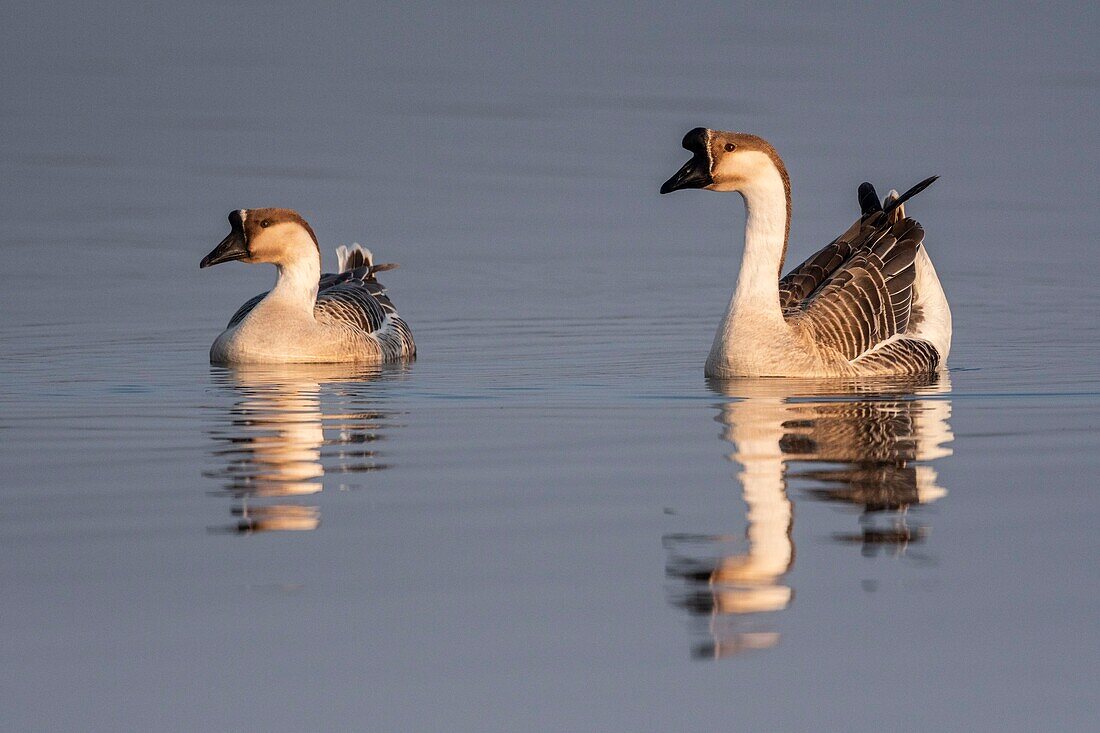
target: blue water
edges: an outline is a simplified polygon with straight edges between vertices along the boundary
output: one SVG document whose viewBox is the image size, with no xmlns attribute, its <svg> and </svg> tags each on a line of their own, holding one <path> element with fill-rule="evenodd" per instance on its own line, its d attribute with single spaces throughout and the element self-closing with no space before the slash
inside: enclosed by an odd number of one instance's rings
<svg viewBox="0 0 1100 733">
<path fill-rule="evenodd" d="M 1093 5 L 978 11 L 859 5 L 840 8 L 488 5 L 467 12 L 433 6 L 57 5 L 14 8 L 0 32 L 0 255 L 0 709 L 11 730 L 928 730 L 1091 730 L 1099 713 L 1095 478 L 1100 472 L 1099 296 L 1093 284 L 1098 68 Z M 657 186 L 684 162 L 679 137 L 696 125 L 758 132 L 778 146 L 794 181 L 791 259 L 800 259 L 849 226 L 860 180 L 900 189 L 935 172 L 942 179 L 911 203 L 956 315 L 950 373 L 935 381 L 873 385 L 704 380 L 701 366 L 735 277 L 743 217 L 739 198 L 694 192 L 658 197 Z M 200 272 L 197 261 L 223 237 L 230 208 L 292 205 L 315 226 L 330 269 L 335 245 L 358 240 L 403 267 L 383 278 L 417 338 L 420 358 L 404 367 L 224 370 L 207 364 L 207 347 L 239 304 L 272 282 L 269 269 L 232 264 Z"/>
</svg>

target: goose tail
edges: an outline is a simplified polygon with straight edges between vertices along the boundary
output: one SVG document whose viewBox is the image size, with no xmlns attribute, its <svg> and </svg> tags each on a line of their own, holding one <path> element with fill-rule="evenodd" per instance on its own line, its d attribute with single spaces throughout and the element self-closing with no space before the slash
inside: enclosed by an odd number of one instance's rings
<svg viewBox="0 0 1100 733">
<path fill-rule="evenodd" d="M 931 176 L 917 184 L 898 197 L 892 190 L 895 198 L 884 206 L 884 210 L 888 215 L 894 210 L 901 207 L 908 200 L 925 189 L 938 179 L 938 176 Z"/>
<path fill-rule="evenodd" d="M 858 189 L 858 198 L 861 210 L 861 218 L 865 219 L 879 212 L 884 212 L 890 222 L 896 222 L 905 218 L 904 203 L 922 191 L 934 182 L 939 176 L 932 176 L 917 184 L 900 196 L 896 190 L 891 190 L 880 205 L 874 186 L 868 182 L 862 183 Z"/>
<path fill-rule="evenodd" d="M 883 206 L 879 201 L 877 193 L 873 185 L 869 182 L 863 182 L 858 189 L 858 199 L 861 210 L 861 217 L 865 218 L 875 213 L 883 210 Z"/>
<path fill-rule="evenodd" d="M 366 279 L 374 280 L 376 273 L 395 269 L 400 265 L 393 263 L 374 264 L 373 252 L 357 243 L 353 243 L 350 248 L 342 245 L 337 248 L 336 252 L 338 259 L 339 273 L 350 272 L 362 268 L 367 268 Z"/>
<path fill-rule="evenodd" d="M 894 205 L 900 197 L 896 189 L 892 189 L 884 199 L 884 207 L 889 207 L 890 211 L 890 222 L 893 223 L 901 220 L 905 218 L 905 207 L 904 202 Z"/>
<path fill-rule="evenodd" d="M 369 267 L 373 266 L 373 254 L 369 249 L 362 247 L 359 243 L 354 243 L 349 247 L 342 245 L 336 248 L 336 252 L 338 260 L 338 272 L 341 273 L 347 272 L 364 266 Z"/>
</svg>

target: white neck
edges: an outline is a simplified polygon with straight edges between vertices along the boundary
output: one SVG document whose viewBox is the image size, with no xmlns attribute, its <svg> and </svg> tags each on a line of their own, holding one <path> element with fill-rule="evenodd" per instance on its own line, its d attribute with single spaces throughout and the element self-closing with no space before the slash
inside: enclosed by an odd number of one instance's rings
<svg viewBox="0 0 1100 733">
<path fill-rule="evenodd" d="M 278 272 L 275 286 L 264 299 L 263 304 L 277 305 L 281 308 L 294 310 L 312 319 L 318 289 L 320 274 L 320 265 L 319 256 L 310 254 L 298 258 L 290 262 L 277 265 Z"/>
<path fill-rule="evenodd" d="M 730 307 L 731 311 L 746 311 L 780 317 L 778 281 L 786 244 L 788 214 L 786 189 L 779 173 L 772 165 L 767 170 L 741 189 L 747 211 L 744 250 L 738 279 Z"/>
<path fill-rule="evenodd" d="M 788 213 L 786 188 L 778 170 L 769 162 L 765 169 L 739 190 L 744 198 L 747 212 L 744 249 L 738 280 L 727 311 L 718 329 L 707 362 L 707 373 L 713 376 L 727 376 L 731 373 L 746 374 L 767 373 L 776 368 L 773 351 L 777 338 L 789 330 L 779 304 L 778 275 L 785 252 Z"/>
</svg>

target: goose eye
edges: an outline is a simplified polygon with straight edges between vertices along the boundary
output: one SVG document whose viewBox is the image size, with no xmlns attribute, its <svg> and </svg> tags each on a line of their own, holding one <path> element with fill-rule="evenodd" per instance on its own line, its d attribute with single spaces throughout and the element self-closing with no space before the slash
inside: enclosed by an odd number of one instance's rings
<svg viewBox="0 0 1100 733">
<path fill-rule="evenodd" d="M 734 151 L 736 147 L 734 144 L 730 143 L 726 143 L 724 147 L 724 148 L 726 152 L 730 152 Z"/>
<path fill-rule="evenodd" d="M 265 219 L 260 222 L 260 227 L 265 228 L 269 227 L 271 223 L 269 219 Z"/>
</svg>

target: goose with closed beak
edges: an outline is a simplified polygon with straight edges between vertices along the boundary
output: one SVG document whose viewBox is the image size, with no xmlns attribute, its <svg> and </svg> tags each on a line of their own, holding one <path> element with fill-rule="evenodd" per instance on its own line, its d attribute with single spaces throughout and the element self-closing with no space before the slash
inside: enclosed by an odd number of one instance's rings
<svg viewBox="0 0 1100 733">
<path fill-rule="evenodd" d="M 339 272 L 321 275 L 321 251 L 311 226 L 296 212 L 287 208 L 239 209 L 228 214 L 232 232 L 200 262 L 200 268 L 234 260 L 277 265 L 277 278 L 274 288 L 247 301 L 233 316 L 211 347 L 210 358 L 214 364 L 277 363 L 377 363 L 397 361 L 415 356 L 415 345 L 409 328 L 398 315 L 383 286 L 376 280 L 376 273 L 397 267 L 389 264 L 375 265 L 370 251 L 358 246 L 338 248 Z"/>
<path fill-rule="evenodd" d="M 790 181 L 782 160 L 768 141 L 754 135 L 697 128 L 686 134 L 682 144 L 694 156 L 660 188 L 662 194 L 690 187 L 741 193 L 747 212 L 741 268 L 729 307 L 718 329 L 705 367 L 706 376 L 721 378 L 745 376 L 838 377 L 920 374 L 944 369 L 951 343 L 951 314 L 940 282 L 923 244 L 924 232 L 919 223 L 905 216 L 903 203 L 936 180 L 930 177 L 900 196 L 893 192 L 881 203 L 871 183 L 858 187 L 862 215 L 846 232 L 781 278 L 788 243 L 791 214 Z"/>
</svg>

